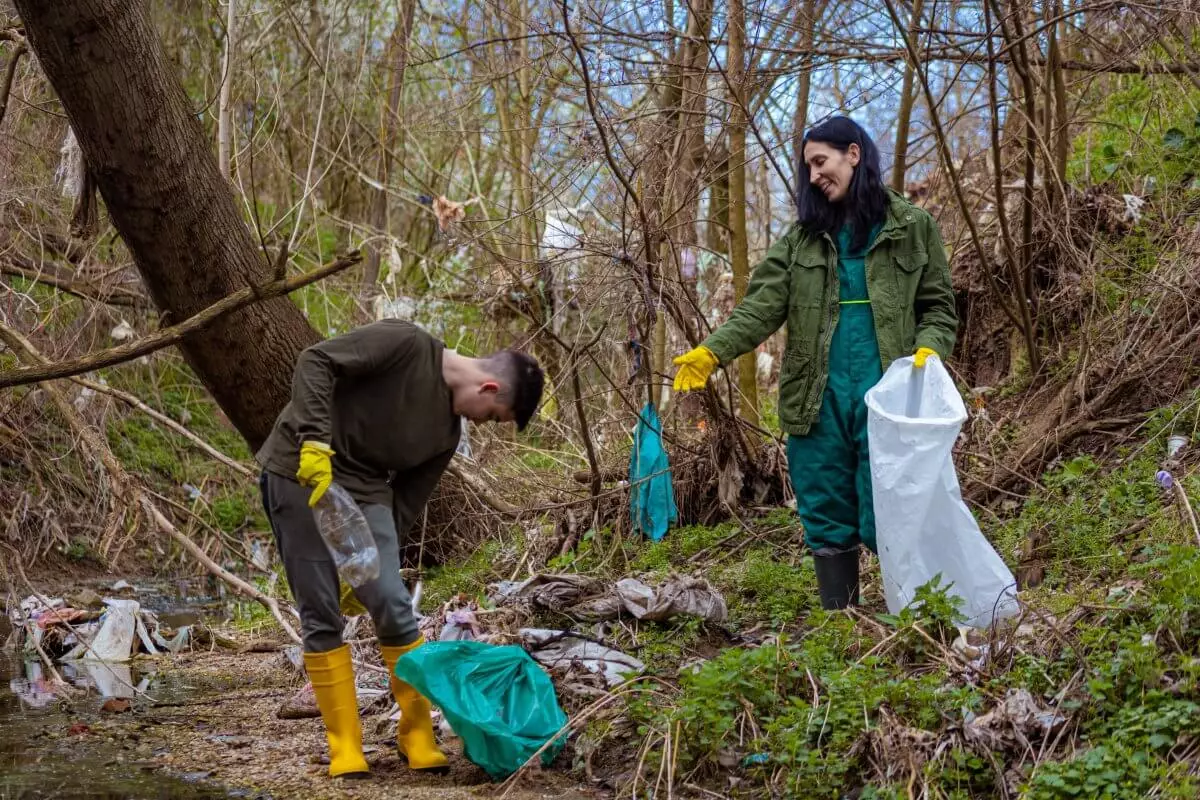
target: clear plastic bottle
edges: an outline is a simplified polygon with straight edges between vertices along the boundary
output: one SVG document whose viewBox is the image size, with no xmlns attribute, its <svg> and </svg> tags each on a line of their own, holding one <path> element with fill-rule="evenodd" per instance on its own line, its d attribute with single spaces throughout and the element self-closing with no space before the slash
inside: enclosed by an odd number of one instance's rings
<svg viewBox="0 0 1200 800">
<path fill-rule="evenodd" d="M 380 573 L 379 555 L 368 523 L 355 501 L 346 490 L 336 483 L 332 483 L 313 509 L 317 527 L 333 557 L 340 576 L 352 587 L 357 587 L 377 578 Z"/>
</svg>

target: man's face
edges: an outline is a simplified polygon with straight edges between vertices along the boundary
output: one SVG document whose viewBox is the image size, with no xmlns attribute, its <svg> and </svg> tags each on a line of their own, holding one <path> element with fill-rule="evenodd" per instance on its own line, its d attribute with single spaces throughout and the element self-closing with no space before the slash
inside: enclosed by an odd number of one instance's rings
<svg viewBox="0 0 1200 800">
<path fill-rule="evenodd" d="M 465 388 L 455 393 L 454 400 L 454 409 L 456 413 L 476 423 L 489 422 L 515 422 L 515 414 L 512 408 L 498 399 L 500 386 L 495 382 L 488 381 L 483 383 Z"/>
</svg>

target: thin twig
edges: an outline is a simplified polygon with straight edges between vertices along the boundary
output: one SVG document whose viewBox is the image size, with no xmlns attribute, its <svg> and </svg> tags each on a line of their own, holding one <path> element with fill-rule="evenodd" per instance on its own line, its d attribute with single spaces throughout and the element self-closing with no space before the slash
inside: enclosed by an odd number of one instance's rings
<svg viewBox="0 0 1200 800">
<path fill-rule="evenodd" d="M 11 263 L 0 264 L 0 273 L 53 287 L 59 291 L 84 299 L 109 305 L 128 307 L 136 309 L 148 309 L 152 305 L 148 299 L 130 289 L 120 288 L 108 289 L 88 283 L 79 281 L 54 271 L 36 268 L 33 263 L 22 263 L 29 261 L 11 253 L 8 257 Z"/>
<path fill-rule="evenodd" d="M 72 381 L 91 390 L 109 395 L 141 411 L 178 434 L 186 438 L 204 452 L 216 460 L 245 476 L 252 477 L 256 474 L 254 470 L 221 452 L 188 429 L 183 425 L 149 406 L 133 395 L 104 384 L 79 377 L 72 377 Z"/>
<path fill-rule="evenodd" d="M 1174 484 L 1174 490 L 1177 497 L 1181 502 L 1185 511 L 1185 517 L 1190 523 L 1198 545 L 1200 545 L 1200 524 L 1198 524 L 1197 518 L 1181 480 L 1177 480 Z"/>
</svg>

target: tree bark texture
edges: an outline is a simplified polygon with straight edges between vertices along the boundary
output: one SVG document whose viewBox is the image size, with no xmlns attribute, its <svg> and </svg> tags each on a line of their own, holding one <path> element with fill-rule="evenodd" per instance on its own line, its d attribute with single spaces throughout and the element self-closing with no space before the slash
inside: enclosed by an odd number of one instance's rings
<svg viewBox="0 0 1200 800">
<path fill-rule="evenodd" d="M 730 244 L 735 301 L 740 303 L 745 296 L 749 281 L 748 243 L 746 227 L 746 133 L 748 122 L 746 114 L 745 23 L 745 9 L 742 0 L 734 0 L 730 4 L 729 29 L 730 33 L 729 62 L 727 72 L 732 90 L 728 130 L 729 142 L 729 204 Z M 740 414 L 744 420 L 754 425 L 758 424 L 757 378 L 757 353 L 752 351 L 738 358 L 738 377 Z"/>
<path fill-rule="evenodd" d="M 177 324 L 239 289 L 268 281 L 270 266 L 240 216 L 230 185 L 220 172 L 210 144 L 158 41 L 145 0 L 81 0 L 66 4 L 16 0 L 33 51 L 63 105 L 109 213 L 166 324 Z M 260 446 L 289 397 L 291 369 L 300 350 L 320 339 L 298 309 L 283 296 L 233 312 L 183 340 L 181 347 L 186 359 L 252 449 Z"/>
</svg>

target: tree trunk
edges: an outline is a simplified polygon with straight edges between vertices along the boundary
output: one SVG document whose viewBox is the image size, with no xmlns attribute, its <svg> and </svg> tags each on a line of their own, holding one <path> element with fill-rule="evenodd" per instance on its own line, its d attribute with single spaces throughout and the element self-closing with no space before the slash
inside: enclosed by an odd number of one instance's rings
<svg viewBox="0 0 1200 800">
<path fill-rule="evenodd" d="M 382 126 L 383 136 L 380 146 L 377 175 L 379 187 L 373 192 L 370 220 L 372 234 L 386 237 L 369 247 L 362 288 L 363 296 L 370 297 L 377 292 L 380 269 L 381 253 L 387 244 L 388 194 L 393 156 L 393 146 L 397 149 L 400 159 L 404 159 L 405 131 L 400 124 L 402 97 L 416 0 L 400 0 L 400 16 L 391 37 L 389 49 L 393 57 L 388 76 L 388 95 L 386 107 L 382 113 Z"/>
<path fill-rule="evenodd" d="M 910 133 L 911 116 L 916 97 L 914 86 L 916 64 L 907 59 L 903 77 L 895 145 L 895 153 L 891 186 L 894 191 L 903 194 L 905 187 L 905 175 L 907 167 L 908 144 Z M 909 27 L 907 34 L 913 52 L 919 52 L 917 38 L 923 7 L 923 0 L 913 0 L 913 4 Z"/>
<path fill-rule="evenodd" d="M 178 323 L 240 288 L 266 280 L 270 272 L 267 261 L 241 218 L 230 186 L 222 174 L 195 111 L 170 68 L 155 32 L 145 0 L 81 0 L 66 4 L 15 0 L 38 61 L 61 100 L 113 222 L 128 247 L 164 322 Z M 261 445 L 290 394 L 291 370 L 299 351 L 319 338 L 292 302 L 281 297 L 234 312 L 186 339 L 181 348 L 188 362 L 252 449 Z"/>
<path fill-rule="evenodd" d="M 710 184 L 710 196 L 706 229 L 706 248 L 712 252 L 728 257 L 729 253 L 729 164 L 728 155 L 725 147 L 719 144 L 714 148 L 712 172 L 713 178 Z"/>
<path fill-rule="evenodd" d="M 822 1 L 820 10 L 816 0 L 804 0 L 801 24 L 804 26 L 801 45 L 805 53 L 801 59 L 798 80 L 797 97 L 793 122 L 793 175 L 798 182 L 803 160 L 803 137 L 807 129 L 807 119 L 811 92 L 813 59 L 811 53 L 815 45 L 815 35 L 819 17 L 826 3 Z M 798 193 L 801 187 L 797 184 L 793 189 L 793 194 Z"/>
<path fill-rule="evenodd" d="M 746 199 L 746 108 L 745 43 L 745 10 L 742 0 L 733 0 L 729 7 L 729 26 L 730 38 L 728 75 L 732 91 L 729 128 L 729 202 L 730 242 L 735 302 L 740 302 L 744 298 L 749 281 Z M 738 361 L 738 377 L 741 417 L 752 424 L 758 425 L 757 378 L 757 361 L 755 351 L 744 355 Z"/>
</svg>

